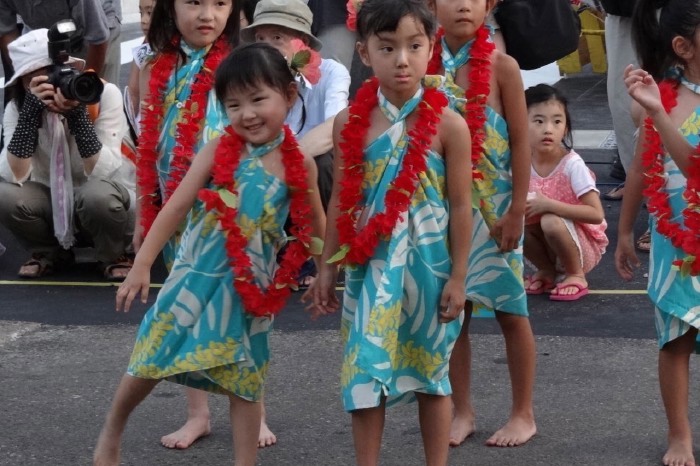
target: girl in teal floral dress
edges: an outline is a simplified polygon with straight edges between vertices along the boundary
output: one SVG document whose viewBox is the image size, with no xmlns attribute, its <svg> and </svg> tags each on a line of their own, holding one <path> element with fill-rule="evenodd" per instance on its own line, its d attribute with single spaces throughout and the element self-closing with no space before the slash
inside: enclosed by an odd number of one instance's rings
<svg viewBox="0 0 700 466">
<path fill-rule="evenodd" d="M 475 200 L 474 225 L 467 280 L 465 321 L 450 363 L 450 375 L 454 390 L 453 399 L 455 410 L 450 442 L 455 447 L 476 431 L 475 414 L 471 399 L 471 351 L 469 335 L 469 324 L 473 313 L 495 315 L 504 336 L 509 373 L 511 382 L 512 404 L 508 421 L 487 440 L 487 445 L 507 447 L 525 444 L 536 432 L 533 404 L 535 369 L 535 341 L 528 317 L 526 286 L 523 282 L 523 256 L 522 241 L 525 207 L 531 167 L 526 104 L 520 71 L 515 60 L 495 48 L 485 21 L 495 4 L 495 0 L 430 0 L 443 32 L 435 48 L 429 71 L 444 75 L 445 87 L 454 109 L 465 115 L 472 134 L 472 163 L 475 170 L 472 196 Z"/>
<path fill-rule="evenodd" d="M 423 0 L 368 0 L 363 3 L 356 19 L 362 62 L 371 67 L 376 75 L 357 92 L 355 104 L 336 118 L 334 132 L 336 151 L 335 184 L 330 204 L 327 233 L 319 275 L 312 288 L 316 313 L 327 313 L 340 307 L 333 292 L 338 267 L 326 261 L 340 259 L 346 264 L 346 288 L 343 300 L 341 333 L 346 343 L 341 378 L 344 409 L 351 412 L 357 465 L 378 465 L 386 406 L 418 399 L 426 465 L 447 465 L 451 409 L 448 364 L 454 341 L 459 333 L 471 227 L 471 206 L 469 170 L 469 132 L 464 119 L 446 107 L 448 101 L 438 89 L 422 84 L 433 44 L 434 20 Z"/>
<path fill-rule="evenodd" d="M 651 244 L 647 292 L 654 306 L 659 355 L 658 366 L 660 389 L 668 424 L 668 448 L 662 460 L 663 465 L 686 466 L 695 465 L 689 407 L 690 354 L 700 352 L 700 231 L 700 76 L 700 56 L 697 52 L 700 4 L 693 0 L 675 0 L 668 2 L 641 0 L 636 4 L 633 20 L 633 31 L 642 69 L 635 69 L 630 65 L 623 74 L 629 94 L 644 110 L 646 118 L 642 127 L 634 160 L 628 172 L 618 230 L 618 243 L 615 255 L 616 268 L 624 279 L 629 280 L 640 263 L 636 255 L 633 242 L 634 226 L 644 195 L 647 199 L 651 232 Z"/>
<path fill-rule="evenodd" d="M 176 228 L 187 218 L 186 226 L 169 277 L 142 322 L 127 372 L 120 384 L 95 450 L 95 464 L 118 464 L 120 441 L 128 416 L 163 378 L 190 387 L 230 396 L 235 465 L 255 465 L 260 420 L 260 400 L 269 359 L 268 338 L 272 315 L 282 308 L 314 236 L 322 238 L 325 218 L 316 186 L 315 163 L 301 153 L 284 120 L 296 96 L 296 84 L 284 58 L 273 48 L 262 43 L 239 48 L 224 60 L 217 71 L 216 93 L 232 123 L 225 135 L 206 144 L 166 205 L 162 208 L 135 259 L 134 266 L 117 293 L 117 309 L 128 311 L 134 298 L 147 301 L 151 265 Z M 280 265 L 276 261 L 277 252 L 286 241 L 283 226 L 291 211 L 294 237 Z"/>
</svg>

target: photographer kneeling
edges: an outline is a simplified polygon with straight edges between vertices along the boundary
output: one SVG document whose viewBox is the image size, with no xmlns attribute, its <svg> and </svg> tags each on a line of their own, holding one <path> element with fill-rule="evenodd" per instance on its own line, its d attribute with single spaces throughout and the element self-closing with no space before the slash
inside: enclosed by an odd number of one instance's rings
<svg viewBox="0 0 700 466">
<path fill-rule="evenodd" d="M 4 86 L 11 89 L 13 97 L 5 111 L 3 123 L 6 146 L 0 155 L 0 205 L 0 221 L 31 254 L 31 258 L 19 269 L 19 276 L 27 278 L 36 278 L 51 272 L 61 262 L 73 259 L 70 249 L 76 242 L 77 237 L 94 245 L 97 259 L 106 278 L 121 280 L 131 268 L 126 252 L 133 229 L 135 197 L 135 176 L 133 163 L 122 155 L 122 143 L 128 132 L 127 122 L 123 113 L 121 93 L 115 85 L 95 80 L 90 73 L 80 73 L 72 67 L 82 62 L 67 55 L 63 31 L 54 26 L 50 30 L 38 29 L 21 36 L 9 44 L 9 52 L 16 74 Z"/>
</svg>

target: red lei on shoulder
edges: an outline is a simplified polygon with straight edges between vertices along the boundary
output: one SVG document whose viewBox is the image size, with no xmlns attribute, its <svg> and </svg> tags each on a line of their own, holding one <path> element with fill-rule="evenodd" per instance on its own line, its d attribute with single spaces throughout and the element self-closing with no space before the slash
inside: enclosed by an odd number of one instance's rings
<svg viewBox="0 0 700 466">
<path fill-rule="evenodd" d="M 261 290 L 251 269 L 252 263 L 246 251 L 249 239 L 244 236 L 237 222 L 239 208 L 228 205 L 223 199 L 219 191 L 223 189 L 237 197 L 241 201 L 236 190 L 234 174 L 239 165 L 244 146 L 244 140 L 228 126 L 216 149 L 212 170 L 214 189 L 201 189 L 198 196 L 204 203 L 207 211 L 215 211 L 222 229 L 226 234 L 226 250 L 234 279 L 233 284 L 242 301 L 244 310 L 253 316 L 262 317 L 277 314 L 282 310 L 290 293 L 291 286 L 295 284 L 299 270 L 308 257 L 306 248 L 311 244 L 310 227 L 311 209 L 307 202 L 308 189 L 303 156 L 291 131 L 285 126 L 285 138 L 280 147 L 290 199 L 291 233 L 297 240 L 290 242 L 276 271 L 272 280 L 265 290 Z"/>
<path fill-rule="evenodd" d="M 417 109 L 417 120 L 419 124 L 408 132 L 408 147 L 399 173 L 387 191 L 385 199 L 385 212 L 375 213 L 361 230 L 357 230 L 357 221 L 362 209 L 362 186 L 365 176 L 364 149 L 370 125 L 370 117 L 373 110 L 377 105 L 379 83 L 375 77 L 364 83 L 357 93 L 353 103 L 349 109 L 348 121 L 341 133 L 341 145 L 344 175 L 340 186 L 339 215 L 337 219 L 337 225 L 341 249 L 346 251 L 343 262 L 347 264 L 363 265 L 373 254 L 381 238 L 390 235 L 400 217 L 406 213 L 418 184 L 419 175 L 426 170 L 426 155 L 431 146 L 443 110 L 447 103 L 447 99 L 444 94 L 436 89 L 426 88 Z"/>
<path fill-rule="evenodd" d="M 191 163 L 197 138 L 205 122 L 208 94 L 214 84 L 214 72 L 229 50 L 225 40 L 222 36 L 212 45 L 201 68 L 191 85 L 191 93 L 182 110 L 182 117 L 175 130 L 176 138 L 168 181 L 164 193 L 159 194 L 159 180 L 157 166 L 159 155 L 157 148 L 161 132 L 164 108 L 164 94 L 167 89 L 167 84 L 177 65 L 181 55 L 176 51 L 159 54 L 153 63 L 149 85 L 149 96 L 143 111 L 141 125 L 142 129 L 138 149 L 137 180 L 140 191 L 140 213 L 144 236 L 147 234 L 161 207 L 181 182 Z"/>
<path fill-rule="evenodd" d="M 664 236 L 671 240 L 674 247 L 682 249 L 688 257 L 676 260 L 672 263 L 679 267 L 682 273 L 695 276 L 700 275 L 700 146 L 696 147 L 694 153 L 690 156 L 686 189 L 683 195 L 688 205 L 683 211 L 685 229 L 680 223 L 671 221 L 673 214 L 665 187 L 667 181 L 664 166 L 665 151 L 660 137 L 653 124 L 651 118 L 647 117 L 644 123 L 646 132 L 645 149 L 642 155 L 642 160 L 646 182 L 644 193 L 648 198 L 648 210 L 655 218 L 657 222 L 657 231 Z M 665 80 L 658 84 L 664 109 L 668 114 L 677 104 L 678 82 L 674 80 Z"/>
<path fill-rule="evenodd" d="M 496 45 L 489 40 L 490 32 L 486 26 L 482 25 L 477 31 L 470 53 L 470 60 L 471 66 L 468 75 L 469 88 L 465 90 L 466 107 L 465 118 L 470 130 L 471 140 L 473 179 L 482 179 L 483 175 L 477 170 L 484 151 L 483 147 L 486 137 L 485 125 L 486 121 L 486 106 L 490 92 L 491 66 L 491 56 Z M 445 34 L 444 30 L 441 26 L 437 33 L 432 57 L 428 66 L 428 74 L 439 74 L 442 69 L 442 39 Z"/>
</svg>

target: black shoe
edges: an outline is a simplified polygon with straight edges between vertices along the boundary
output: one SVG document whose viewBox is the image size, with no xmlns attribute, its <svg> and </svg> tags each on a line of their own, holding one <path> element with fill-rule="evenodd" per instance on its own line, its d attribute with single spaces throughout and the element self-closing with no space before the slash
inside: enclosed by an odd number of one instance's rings
<svg viewBox="0 0 700 466">
<path fill-rule="evenodd" d="M 611 177 L 621 181 L 625 181 L 626 175 L 624 168 L 620 160 L 619 155 L 616 155 L 611 168 L 610 175 Z"/>
</svg>

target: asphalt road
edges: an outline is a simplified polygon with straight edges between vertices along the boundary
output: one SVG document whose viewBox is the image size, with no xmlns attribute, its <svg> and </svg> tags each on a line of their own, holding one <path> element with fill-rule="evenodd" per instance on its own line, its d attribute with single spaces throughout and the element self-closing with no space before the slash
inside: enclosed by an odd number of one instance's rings
<svg viewBox="0 0 700 466">
<path fill-rule="evenodd" d="M 644 293 L 646 265 L 633 282 L 625 283 L 616 276 L 612 262 L 619 203 L 604 201 L 612 246 L 600 265 L 589 277 L 592 294 L 574 303 L 553 303 L 543 295 L 530 299 L 531 320 L 537 339 L 538 366 L 535 399 L 539 433 L 528 445 L 514 449 L 492 449 L 482 444 L 508 417 L 509 391 L 504 345 L 497 324 L 491 319 L 477 319 L 472 323 L 474 355 L 474 401 L 479 414 L 476 435 L 463 446 L 452 450 L 450 464 L 497 465 L 658 465 L 665 443 L 665 422 L 658 392 L 652 307 Z M 114 312 L 115 286 L 101 282 L 93 264 L 85 263 L 40 282 L 18 281 L 14 274 L 27 255 L 0 225 L 0 240 L 9 249 L 0 259 L 0 402 L 0 466 L 89 464 L 96 437 L 116 385 L 128 360 L 137 326 L 147 307 L 139 306 L 128 314 Z M 338 330 L 339 315 L 311 322 L 294 296 L 277 321 L 271 338 L 273 356 L 267 393 L 270 424 L 279 437 L 279 445 L 261 452 L 259 464 L 309 466 L 354 464 L 349 415 L 343 412 L 339 398 L 339 372 L 342 349 Z M 184 399 L 180 387 L 162 383 L 134 414 L 124 439 L 123 465 L 230 464 L 231 450 L 226 400 L 212 396 L 213 434 L 186 451 L 170 451 L 158 445 L 159 436 L 177 428 L 184 417 Z M 604 76 L 588 74 L 567 78 L 558 84 L 569 96 L 576 129 L 602 130 L 612 127 L 605 100 Z M 414 405 L 389 410 L 382 455 L 382 465 L 422 465 L 422 449 Z M 581 150 L 583 156 L 596 173 L 602 190 L 616 182 L 608 177 L 611 150 Z M 124 40 L 137 36 L 137 25 L 125 26 Z M 154 272 L 155 282 L 162 282 L 165 270 L 159 265 Z M 691 400 L 691 412 L 699 412 L 698 399 Z M 639 232 L 644 231 L 644 214 L 638 223 Z"/>
</svg>

